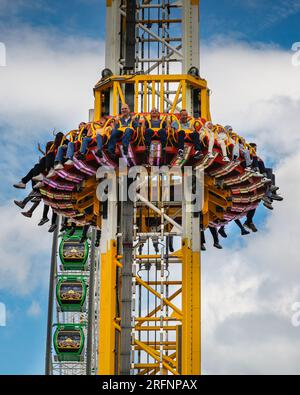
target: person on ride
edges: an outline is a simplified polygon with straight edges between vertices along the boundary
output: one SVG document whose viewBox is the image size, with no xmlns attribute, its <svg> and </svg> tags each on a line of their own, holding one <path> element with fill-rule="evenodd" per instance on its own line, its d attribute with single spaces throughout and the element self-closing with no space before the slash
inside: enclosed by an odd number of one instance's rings
<svg viewBox="0 0 300 395">
<path fill-rule="evenodd" d="M 115 118 L 115 123 L 114 128 L 111 133 L 107 146 L 107 149 L 110 156 L 114 158 L 115 156 L 115 152 L 117 141 L 122 135 L 122 142 L 124 155 L 127 156 L 129 147 L 130 141 L 135 129 L 138 127 L 138 123 L 133 117 L 130 111 L 128 104 L 123 104 L 121 110 L 122 113 L 121 116 Z M 124 129 L 124 134 L 123 132 Z"/>
<path fill-rule="evenodd" d="M 144 121 L 142 121 L 142 125 L 143 125 L 145 129 L 145 133 L 144 134 L 146 151 L 149 153 L 150 151 L 150 147 L 152 138 L 156 135 L 154 129 L 158 130 L 157 135 L 159 138 L 162 146 L 162 150 L 165 151 L 166 146 L 167 142 L 167 133 L 166 129 L 167 125 L 166 120 L 160 118 L 160 114 L 158 110 L 154 107 L 151 111 L 150 116 L 150 120 L 144 119 Z"/>
<path fill-rule="evenodd" d="M 233 144 L 234 145 L 232 153 L 232 158 L 235 162 L 236 161 L 240 158 L 240 154 L 241 152 L 246 162 L 246 166 L 245 171 L 250 171 L 251 170 L 252 160 L 250 155 L 250 151 L 247 146 L 247 145 L 244 138 L 240 137 L 235 131 L 234 133 L 232 126 L 228 125 L 224 127 L 229 136 L 231 144 Z"/>
<path fill-rule="evenodd" d="M 75 151 L 75 143 L 76 143 L 81 130 L 86 126 L 86 123 L 82 122 L 79 125 L 78 130 L 75 130 L 69 133 L 70 137 L 70 139 L 65 138 L 63 145 L 61 145 L 58 149 L 57 154 L 55 158 L 55 163 L 54 170 L 60 170 L 64 169 L 63 160 L 65 156 L 67 160 L 64 165 L 70 166 L 74 164 L 73 159 Z"/>
<path fill-rule="evenodd" d="M 193 143 L 195 148 L 195 152 L 194 159 L 197 160 L 201 157 L 201 151 L 200 136 L 193 126 L 194 120 L 193 118 L 189 118 L 187 110 L 183 109 L 180 112 L 180 116 L 179 120 L 174 120 L 171 125 L 171 126 L 175 131 L 177 135 L 178 139 L 178 156 L 183 158 L 184 150 L 184 145 L 185 141 L 191 141 L 187 138 L 189 137 Z"/>
<path fill-rule="evenodd" d="M 91 124 L 88 125 L 86 124 L 82 134 L 81 135 L 82 139 L 82 143 L 80 151 L 78 154 L 77 158 L 80 160 L 84 160 L 86 155 L 89 144 L 93 141 L 93 130 Z M 102 129 L 105 124 L 107 119 L 104 117 L 102 117 L 99 122 L 99 126 L 96 130 L 96 134 L 97 150 L 95 154 L 97 156 L 102 159 L 103 154 L 102 152 L 103 146 Z"/>
<path fill-rule="evenodd" d="M 206 136 L 209 142 L 208 151 L 208 157 L 209 159 L 213 159 L 214 157 L 213 150 L 215 139 L 215 135 L 213 130 L 214 126 L 212 122 L 211 121 L 207 121 L 204 126 L 201 128 L 200 133 L 201 140 L 203 141 Z"/>
<path fill-rule="evenodd" d="M 224 128 L 220 125 L 216 125 L 217 139 L 217 141 L 221 148 L 223 157 L 223 162 L 230 162 L 230 160 L 227 155 L 227 153 L 226 142 L 228 141 L 228 137 L 226 132 Z"/>
<path fill-rule="evenodd" d="M 53 172 L 54 160 L 55 156 L 54 152 L 58 149 L 64 136 L 60 131 L 55 137 L 55 141 L 49 141 L 46 146 L 46 151 L 43 156 L 38 163 L 35 164 L 33 168 L 29 171 L 25 177 L 23 177 L 19 183 L 12 185 L 18 189 L 26 189 L 26 184 L 30 181 L 36 181 L 41 182 L 44 177 L 43 173 L 47 173 L 48 171 Z"/>
</svg>

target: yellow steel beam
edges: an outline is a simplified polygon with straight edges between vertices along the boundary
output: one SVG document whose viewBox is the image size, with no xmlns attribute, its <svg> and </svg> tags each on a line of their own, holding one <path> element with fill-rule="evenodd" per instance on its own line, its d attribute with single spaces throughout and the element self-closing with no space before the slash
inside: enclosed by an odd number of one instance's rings
<svg viewBox="0 0 300 395">
<path fill-rule="evenodd" d="M 102 254 L 101 255 L 101 276 L 100 299 L 100 303 L 99 334 L 98 368 L 98 374 L 103 375 L 111 375 L 115 374 L 115 333 L 116 329 L 115 325 L 116 311 L 116 265 L 113 264 L 116 256 L 116 243 L 113 239 L 107 247 L 107 252 Z"/>
<path fill-rule="evenodd" d="M 182 292 L 182 288 L 179 289 L 170 296 L 168 298 L 169 302 L 170 301 L 174 299 Z M 157 307 L 148 314 L 145 318 L 145 319 L 152 316 L 158 312 L 161 308 L 159 305 L 158 307 Z M 137 325 L 142 325 L 143 322 L 141 322 Z M 164 304 L 164 301 L 163 302 Z"/>
<path fill-rule="evenodd" d="M 140 278 L 141 277 L 136 276 L 136 279 L 137 283 L 142 285 L 154 295 L 158 298 L 161 299 L 161 295 L 155 290 Z M 162 298 L 163 302 L 175 311 L 177 314 L 182 315 L 182 311 L 179 309 L 174 305 L 167 299 L 166 298 Z"/>
<path fill-rule="evenodd" d="M 180 92 L 182 88 L 182 81 L 180 81 L 176 94 L 174 100 L 173 104 L 170 110 L 171 113 L 175 113 L 173 112 L 175 111 L 178 100 L 180 93 Z"/>
<path fill-rule="evenodd" d="M 183 255 L 182 266 L 182 280 L 183 284 L 182 291 L 182 309 L 183 313 L 182 330 L 182 375 L 200 375 L 201 369 L 201 357 L 200 342 L 201 338 L 200 323 L 200 297 L 201 293 L 200 282 L 200 252 L 194 252 L 189 245 L 188 239 L 184 239 L 182 243 L 182 251 Z"/>
</svg>

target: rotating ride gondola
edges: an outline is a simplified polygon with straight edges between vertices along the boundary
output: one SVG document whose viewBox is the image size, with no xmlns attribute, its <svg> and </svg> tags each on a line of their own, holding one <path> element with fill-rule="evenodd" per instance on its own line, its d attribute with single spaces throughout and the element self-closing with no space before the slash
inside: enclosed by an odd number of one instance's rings
<svg viewBox="0 0 300 395">
<path fill-rule="evenodd" d="M 86 265 L 89 253 L 89 246 L 87 241 L 81 242 L 82 233 L 82 229 L 76 229 L 75 233 L 70 236 L 68 231 L 63 234 L 62 239 L 60 243 L 59 252 L 60 257 L 64 270 L 73 270 L 78 271 L 76 270 L 83 271 L 86 267 Z"/>
<path fill-rule="evenodd" d="M 82 357 L 82 353 L 84 346 L 85 338 L 83 328 L 83 326 L 79 324 L 59 324 L 56 328 L 53 338 L 54 347 L 57 355 L 57 360 L 61 362 L 77 362 L 81 361 Z"/>
<path fill-rule="evenodd" d="M 83 312 L 86 299 L 87 291 L 87 285 L 84 277 L 80 276 L 64 276 L 66 275 L 60 277 L 56 287 L 56 299 L 59 305 L 62 312 Z"/>
</svg>

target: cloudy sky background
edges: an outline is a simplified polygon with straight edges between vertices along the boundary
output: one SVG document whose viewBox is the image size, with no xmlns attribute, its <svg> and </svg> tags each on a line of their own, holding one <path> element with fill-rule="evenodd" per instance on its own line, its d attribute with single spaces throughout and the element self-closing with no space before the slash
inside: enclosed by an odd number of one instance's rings
<svg viewBox="0 0 300 395">
<path fill-rule="evenodd" d="M 275 203 L 273 213 L 260 207 L 256 220 L 259 233 L 240 238 L 235 225 L 228 227 L 229 238 L 222 242 L 225 248 L 221 251 L 213 249 L 211 237 L 207 235 L 207 250 L 202 257 L 202 293 L 203 371 L 208 374 L 251 373 L 300 373 L 300 327 L 291 326 L 292 305 L 300 299 L 300 270 L 298 224 L 300 216 L 299 200 L 300 148 L 299 118 L 300 110 L 300 68 L 292 65 L 292 44 L 300 40 L 299 20 L 300 14 L 300 1 L 216 0 L 202 1 L 201 34 L 201 75 L 207 79 L 212 90 L 211 109 L 214 121 L 225 124 L 231 124 L 248 139 L 258 142 L 260 153 L 276 171 L 277 182 L 285 199 L 283 203 Z M 48 282 L 51 239 L 46 228 L 37 229 L 41 213 L 36 213 L 31 221 L 21 216 L 12 199 L 24 197 L 26 193 L 14 190 L 11 185 L 20 179 L 37 159 L 36 144 L 46 142 L 53 129 L 65 131 L 72 129 L 82 120 L 86 120 L 89 108 L 93 106 L 92 89 L 104 66 L 103 46 L 105 1 L 100 0 L 49 1 L 0 0 L 0 41 L 7 45 L 7 67 L 0 67 L 0 130 L 2 138 L 0 149 L 1 160 L 0 233 L 0 302 L 7 306 L 7 326 L 0 328 L 0 374 L 43 374 L 46 326 Z"/>
</svg>

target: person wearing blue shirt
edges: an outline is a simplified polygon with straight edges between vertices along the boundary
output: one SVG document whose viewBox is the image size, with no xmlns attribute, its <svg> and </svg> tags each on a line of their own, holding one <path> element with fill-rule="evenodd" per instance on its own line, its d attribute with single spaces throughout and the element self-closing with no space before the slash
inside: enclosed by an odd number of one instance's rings
<svg viewBox="0 0 300 395">
<path fill-rule="evenodd" d="M 132 135 L 133 135 L 134 131 L 138 126 L 138 122 L 134 119 L 130 113 L 130 109 L 127 104 L 123 104 L 121 109 L 122 115 L 115 119 L 115 126 L 111 133 L 107 146 L 108 153 L 113 157 L 115 156 L 115 152 L 116 146 L 118 140 L 122 135 L 122 142 L 124 155 L 127 156 L 128 153 L 128 149 Z M 124 135 L 121 129 L 125 128 Z"/>
</svg>

